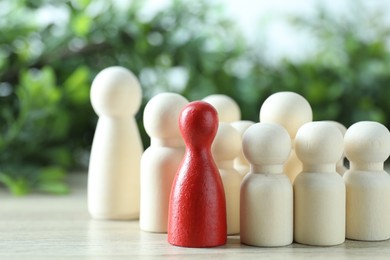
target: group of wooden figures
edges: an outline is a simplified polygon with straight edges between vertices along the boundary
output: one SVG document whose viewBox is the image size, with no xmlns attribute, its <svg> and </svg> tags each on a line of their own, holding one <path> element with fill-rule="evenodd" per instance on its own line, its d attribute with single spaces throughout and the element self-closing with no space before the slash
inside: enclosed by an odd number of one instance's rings
<svg viewBox="0 0 390 260">
<path fill-rule="evenodd" d="M 390 238 L 390 176 L 384 170 L 384 163 L 390 154 L 390 134 L 387 128 L 380 123 L 369 121 L 356 123 L 347 129 L 335 121 L 322 121 L 312 122 L 312 109 L 305 98 L 294 92 L 279 92 L 272 95 L 262 104 L 259 117 L 260 123 L 242 121 L 240 109 L 233 99 L 224 95 L 211 95 L 200 101 L 190 102 L 180 95 L 173 93 L 160 93 L 147 102 L 143 115 L 144 128 L 151 139 L 151 145 L 144 152 L 134 117 L 141 105 L 142 91 L 137 80 L 131 72 L 121 67 L 110 67 L 99 73 L 94 80 L 91 89 L 91 103 L 99 117 L 91 152 L 88 182 L 88 205 L 91 216 L 97 219 L 139 219 L 141 230 L 149 232 L 168 233 L 168 242 L 174 245 L 188 247 L 211 247 L 226 244 L 227 235 L 240 234 L 241 243 L 254 246 L 271 247 L 288 245 L 294 242 L 316 246 L 331 246 L 343 243 L 345 238 L 366 241 L 386 240 Z M 344 167 L 344 153 L 349 161 L 350 169 Z"/>
</svg>

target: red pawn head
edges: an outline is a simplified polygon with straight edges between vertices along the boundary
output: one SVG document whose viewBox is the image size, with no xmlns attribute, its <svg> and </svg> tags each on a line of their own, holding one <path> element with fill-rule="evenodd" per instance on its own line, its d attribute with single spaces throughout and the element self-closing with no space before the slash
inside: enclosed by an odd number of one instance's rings
<svg viewBox="0 0 390 260">
<path fill-rule="evenodd" d="M 209 149 L 211 146 L 217 131 L 218 127 L 218 117 L 217 112 L 212 106 L 205 102 L 201 101 L 195 101 L 187 105 L 182 111 L 180 115 L 179 122 L 180 130 L 182 134 L 183 138 L 188 149 Z"/>
<path fill-rule="evenodd" d="M 218 129 L 218 118 L 216 110 L 208 103 L 200 101 L 190 103 L 182 110 L 179 121 L 180 129 L 184 140 L 186 144 L 186 153 L 177 173 L 172 187 L 170 199 L 168 219 L 168 242 L 174 245 L 188 247 L 211 247 L 225 244 L 227 236 L 225 195 L 221 178 L 211 154 L 211 145 Z"/>
</svg>

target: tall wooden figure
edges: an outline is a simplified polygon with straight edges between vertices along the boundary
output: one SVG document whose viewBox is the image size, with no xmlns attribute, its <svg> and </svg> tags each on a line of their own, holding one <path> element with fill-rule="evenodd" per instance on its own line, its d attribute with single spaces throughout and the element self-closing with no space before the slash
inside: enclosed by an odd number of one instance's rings
<svg viewBox="0 0 390 260">
<path fill-rule="evenodd" d="M 281 125 L 289 132 L 292 144 L 294 144 L 294 139 L 299 128 L 304 124 L 312 121 L 312 110 L 310 105 L 304 97 L 294 92 L 278 92 L 268 97 L 261 106 L 259 118 L 261 123 L 276 123 Z M 284 166 L 284 170 L 291 181 L 292 184 L 296 177 L 302 170 L 302 163 L 296 155 L 294 148 L 293 146 L 289 158 Z"/>
<path fill-rule="evenodd" d="M 241 119 L 241 112 L 240 108 L 236 102 L 235 100 L 228 96 L 223 94 L 215 94 L 207 96 L 202 100 L 210 104 L 217 110 L 219 121 L 220 122 L 230 123 Z"/>
<path fill-rule="evenodd" d="M 229 123 L 219 123 L 218 130 L 212 146 L 212 154 L 221 176 L 224 188 L 226 200 L 227 222 L 227 235 L 239 234 L 240 230 L 239 212 L 240 204 L 240 188 L 242 180 L 242 177 L 239 172 L 234 169 L 233 160 L 239 153 L 241 149 L 241 143 L 242 143 L 240 135 Z"/>
<path fill-rule="evenodd" d="M 161 93 L 152 98 L 147 104 L 144 111 L 144 126 L 146 131 L 151 138 L 151 145 L 143 154 L 141 160 L 141 193 L 140 216 L 140 228 L 145 231 L 154 232 L 167 232 L 168 216 L 169 198 L 172 184 L 176 173 L 184 156 L 185 147 L 180 132 L 178 123 L 180 112 L 188 102 L 185 98 L 178 94 L 172 93 Z"/>
<path fill-rule="evenodd" d="M 143 149 L 138 129 L 134 117 L 140 106 L 142 95 L 141 88 L 135 76 L 127 69 L 120 67 L 109 67 L 100 72 L 93 81 L 91 89 L 91 100 L 93 108 L 99 116 L 91 151 L 88 180 L 88 208 L 92 218 L 103 219 L 137 219 L 139 215 L 140 185 L 140 160 Z"/>
<path fill-rule="evenodd" d="M 276 124 L 262 123 L 257 123 L 248 128 L 244 135 L 243 142 L 244 153 L 251 165 L 250 171 L 245 177 L 241 185 L 240 210 L 241 242 L 249 245 L 266 247 L 283 246 L 291 244 L 293 239 L 293 190 L 291 182 L 287 176 L 283 171 L 283 164 L 288 159 L 291 149 L 291 143 L 289 134 L 284 128 Z"/>
<path fill-rule="evenodd" d="M 359 122 L 351 126 L 347 131 L 345 135 L 345 152 L 347 157 L 350 161 L 350 170 L 347 171 L 344 176 L 347 192 L 347 212 L 346 237 L 350 239 L 370 241 L 386 240 L 390 238 L 390 177 L 387 172 L 383 170 L 383 164 L 390 154 L 390 134 L 387 128 L 380 123 L 367 121 L 365 122 Z"/>
<path fill-rule="evenodd" d="M 249 163 L 245 157 L 243 153 L 243 150 L 241 145 L 240 154 L 235 158 L 234 163 L 234 168 L 244 177 L 249 171 Z M 231 123 L 232 127 L 234 128 L 238 131 L 242 139 L 245 132 L 250 126 L 254 124 L 254 122 L 245 120 L 239 120 L 241 121 L 236 121 Z"/>
<path fill-rule="evenodd" d="M 190 102 L 182 111 L 179 120 L 180 129 L 186 146 L 185 156 L 177 173 L 172 187 L 169 206 L 168 227 L 168 242 L 174 245 L 188 247 L 211 247 L 226 244 L 227 236 L 226 209 L 224 190 L 221 178 L 211 153 L 211 146 L 217 131 L 218 125 L 218 117 L 217 112 L 210 104 L 200 101 Z"/>
<path fill-rule="evenodd" d="M 336 163 L 341 158 L 343 151 L 343 138 L 342 134 L 334 124 L 327 122 L 310 122 L 302 126 L 298 131 L 295 141 L 295 150 L 297 155 L 303 164 L 303 170 L 296 178 L 294 184 L 294 238 L 297 243 L 319 246 L 330 246 L 343 243 L 345 239 L 345 213 L 346 201 L 345 186 L 342 178 L 336 171 Z"/>
</svg>

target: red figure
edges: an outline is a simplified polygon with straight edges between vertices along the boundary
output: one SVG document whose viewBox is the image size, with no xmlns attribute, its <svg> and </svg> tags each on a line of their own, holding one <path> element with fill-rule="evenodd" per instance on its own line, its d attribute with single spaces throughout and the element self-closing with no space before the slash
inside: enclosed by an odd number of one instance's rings
<svg viewBox="0 0 390 260">
<path fill-rule="evenodd" d="M 211 154 L 211 146 L 217 131 L 218 125 L 218 119 L 217 112 L 210 104 L 200 101 L 196 101 L 188 104 L 181 112 L 179 120 L 180 130 L 186 145 L 186 152 L 181 165 L 176 175 L 172 188 L 170 198 L 168 224 L 168 242 L 173 245 L 187 247 L 208 247 L 219 246 L 225 244 L 227 239 L 226 206 L 223 184 L 219 173 Z"/>
</svg>

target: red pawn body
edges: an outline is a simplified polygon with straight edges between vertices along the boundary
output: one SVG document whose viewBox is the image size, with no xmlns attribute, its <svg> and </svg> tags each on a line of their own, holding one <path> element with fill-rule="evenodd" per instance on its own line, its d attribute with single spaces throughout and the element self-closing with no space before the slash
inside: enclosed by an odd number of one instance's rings
<svg viewBox="0 0 390 260">
<path fill-rule="evenodd" d="M 227 238 L 226 205 L 223 184 L 219 173 L 211 154 L 211 145 L 218 129 L 218 118 L 216 110 L 210 104 L 200 101 L 195 101 L 187 105 L 182 111 L 179 120 L 180 129 L 186 145 L 186 152 L 182 163 L 177 172 L 172 188 L 170 198 L 168 222 L 168 242 L 176 246 L 191 247 L 208 247 L 219 246 L 225 244 Z"/>
</svg>

